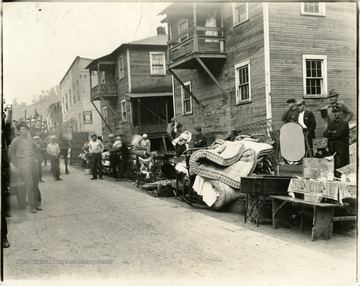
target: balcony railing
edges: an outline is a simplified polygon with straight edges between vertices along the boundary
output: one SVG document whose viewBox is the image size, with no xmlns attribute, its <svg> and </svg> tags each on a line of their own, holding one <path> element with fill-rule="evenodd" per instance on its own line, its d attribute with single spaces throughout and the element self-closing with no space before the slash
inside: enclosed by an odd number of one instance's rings
<svg viewBox="0 0 360 286">
<path fill-rule="evenodd" d="M 219 54 L 225 54 L 225 41 L 226 37 L 222 36 L 216 36 L 222 34 L 223 28 L 201 27 L 195 27 L 190 29 L 176 37 L 172 39 L 168 42 L 169 52 L 169 59 L 171 63 L 185 57 L 195 53 L 202 54 L 214 55 Z"/>
<path fill-rule="evenodd" d="M 118 96 L 117 88 L 117 84 L 101 84 L 92 88 L 91 93 L 92 100 L 93 99 L 100 99 L 100 96 L 105 98 L 114 97 Z"/>
</svg>

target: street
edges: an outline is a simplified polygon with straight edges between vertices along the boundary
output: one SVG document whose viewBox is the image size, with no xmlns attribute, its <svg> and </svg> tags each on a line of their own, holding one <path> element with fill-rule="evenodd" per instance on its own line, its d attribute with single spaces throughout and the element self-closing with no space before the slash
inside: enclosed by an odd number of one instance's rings
<svg viewBox="0 0 360 286">
<path fill-rule="evenodd" d="M 356 285 L 356 234 L 354 229 L 345 231 L 334 232 L 332 240 L 310 241 L 310 231 L 301 231 L 297 229 L 273 229 L 271 224 L 261 224 L 257 228 L 254 222 L 243 223 L 243 215 L 227 212 L 215 212 L 210 210 L 194 208 L 175 198 L 155 198 L 137 188 L 129 181 L 116 182 L 107 175 L 104 180 L 93 180 L 79 166 L 69 166 L 70 174 L 64 175 L 64 166 L 61 167 L 63 181 L 53 181 L 49 165 L 43 167 L 43 176 L 44 182 L 40 184 L 43 211 L 33 214 L 27 210 L 18 210 L 15 195 L 10 198 L 12 216 L 8 218 L 10 248 L 4 250 L 4 285 L 24 285 L 24 279 L 29 286 L 31 280 L 38 280 L 34 285 L 50 285 L 68 280 L 75 283 L 90 285 L 98 280 L 97 286 L 116 281 L 116 285 L 220 285 L 326 285 L 337 285 L 348 286 Z"/>
</svg>

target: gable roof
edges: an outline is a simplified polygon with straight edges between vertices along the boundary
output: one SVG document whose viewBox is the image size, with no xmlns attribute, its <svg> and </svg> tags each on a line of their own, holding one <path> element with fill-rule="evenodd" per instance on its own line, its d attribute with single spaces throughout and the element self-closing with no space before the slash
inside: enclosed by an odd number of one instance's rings
<svg viewBox="0 0 360 286">
<path fill-rule="evenodd" d="M 109 60 L 116 56 L 119 52 L 127 48 L 129 48 L 139 46 L 160 46 L 167 47 L 167 43 L 168 37 L 166 34 L 162 34 L 154 36 L 143 39 L 122 44 L 111 53 L 107 55 L 101 57 L 94 60 L 88 65 L 84 68 L 88 69 L 96 65 L 97 62 L 101 60 Z"/>
</svg>

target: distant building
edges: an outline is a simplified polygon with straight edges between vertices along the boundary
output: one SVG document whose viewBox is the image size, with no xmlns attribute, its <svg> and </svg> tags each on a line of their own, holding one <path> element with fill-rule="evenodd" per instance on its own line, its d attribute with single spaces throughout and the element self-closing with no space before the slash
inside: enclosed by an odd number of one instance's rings
<svg viewBox="0 0 360 286">
<path fill-rule="evenodd" d="M 174 115 L 173 103 L 172 84 L 171 76 L 168 72 L 166 66 L 167 38 L 164 28 L 159 27 L 155 36 L 121 45 L 111 53 L 94 60 L 87 67 L 91 75 L 91 100 L 101 104 L 100 112 L 103 122 L 103 132 L 121 134 L 130 142 L 132 134 L 141 134 L 146 133 L 151 141 L 152 150 L 166 150 L 170 143 L 167 137 L 166 128 L 167 124 Z M 93 75 L 98 76 L 95 82 Z"/>
<path fill-rule="evenodd" d="M 77 56 L 64 76 L 60 83 L 60 91 L 61 99 L 63 124 L 71 130 L 77 132 L 95 132 L 101 135 L 102 131 L 101 124 L 101 119 L 96 110 L 100 108 L 100 104 L 96 102 L 92 102 L 90 98 L 90 77 L 88 72 L 85 68 L 93 59 L 84 58 Z M 97 81 L 97 77 L 95 75 L 91 81 Z"/>
</svg>

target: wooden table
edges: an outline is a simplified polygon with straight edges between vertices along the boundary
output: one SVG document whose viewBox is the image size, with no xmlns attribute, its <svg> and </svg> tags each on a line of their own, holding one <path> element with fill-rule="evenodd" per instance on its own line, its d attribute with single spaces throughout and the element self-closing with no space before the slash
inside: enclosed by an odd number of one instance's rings
<svg viewBox="0 0 360 286">
<path fill-rule="evenodd" d="M 322 239 L 329 239 L 332 237 L 333 221 L 346 220 L 344 219 L 351 220 L 355 217 L 342 218 L 344 217 L 334 217 L 334 208 L 340 205 L 339 204 L 331 203 L 322 203 L 310 202 L 288 196 L 271 196 L 272 200 L 272 210 L 273 228 L 285 227 L 289 228 L 290 224 L 291 208 L 292 204 L 298 204 L 309 207 L 312 207 L 313 211 L 312 215 L 313 217 L 313 225 L 312 229 L 311 240 Z M 303 215 L 302 213 L 300 228 L 303 229 Z"/>
</svg>

